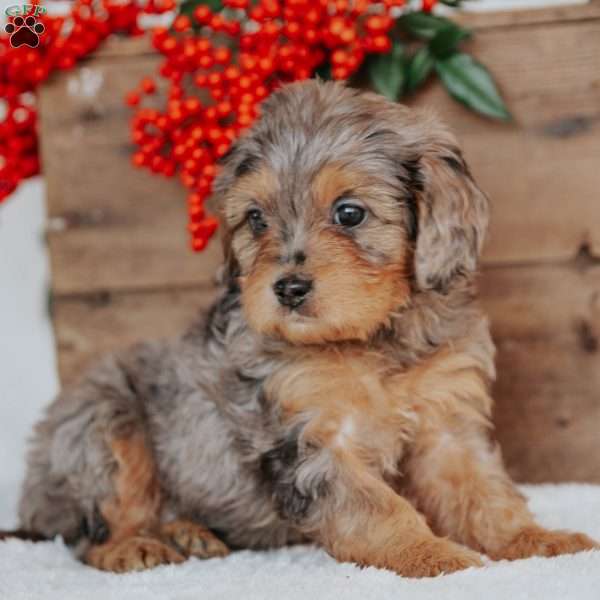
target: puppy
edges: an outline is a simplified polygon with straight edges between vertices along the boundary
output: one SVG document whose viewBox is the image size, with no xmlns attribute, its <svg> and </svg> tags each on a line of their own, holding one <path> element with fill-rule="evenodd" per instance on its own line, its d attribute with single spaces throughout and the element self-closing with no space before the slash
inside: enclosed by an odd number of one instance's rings
<svg viewBox="0 0 600 600">
<path fill-rule="evenodd" d="M 230 548 L 270 548 L 307 540 L 320 544 L 338 560 L 386 568 L 408 577 L 432 576 L 481 565 L 480 552 L 498 560 L 572 553 L 599 547 L 585 535 L 544 529 L 535 523 L 525 501 L 504 471 L 498 447 L 490 440 L 494 349 L 486 320 L 476 301 L 475 275 L 488 217 L 488 202 L 472 178 L 454 138 L 435 120 L 377 96 L 330 83 L 311 81 L 284 86 L 262 105 L 262 116 L 225 159 L 215 187 L 222 214 L 226 258 L 220 294 L 210 311 L 177 340 L 143 345 L 110 358 L 57 398 L 35 431 L 20 506 L 21 527 L 45 538 L 62 535 L 88 565 L 119 572 L 178 562 L 189 556 L 224 556 Z"/>
</svg>

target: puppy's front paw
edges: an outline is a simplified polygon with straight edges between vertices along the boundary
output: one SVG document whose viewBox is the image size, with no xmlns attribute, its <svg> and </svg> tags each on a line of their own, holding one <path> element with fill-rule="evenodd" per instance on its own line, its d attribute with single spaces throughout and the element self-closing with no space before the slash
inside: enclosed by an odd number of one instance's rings
<svg viewBox="0 0 600 600">
<path fill-rule="evenodd" d="M 86 562 L 92 566 L 104 570 L 119 573 L 149 569 L 159 565 L 180 563 L 185 560 L 184 556 L 166 544 L 152 537 L 138 536 L 133 536 L 121 540 L 91 547 L 86 556 Z"/>
<path fill-rule="evenodd" d="M 483 565 L 480 556 L 476 553 L 464 547 L 442 538 L 433 538 L 416 542 L 406 547 L 398 556 L 393 567 L 395 571 L 404 576 L 413 578 L 432 577 L 442 574 L 446 574 L 472 567 L 478 567 Z"/>
<path fill-rule="evenodd" d="M 189 521 L 181 520 L 176 520 L 161 526 L 161 535 L 170 543 L 186 556 L 192 556 L 204 559 L 214 557 L 223 557 L 229 555 L 229 550 L 225 544 L 220 540 L 210 531 L 198 524 Z"/>
<path fill-rule="evenodd" d="M 540 527 L 530 527 L 523 530 L 507 545 L 496 552 L 490 553 L 490 557 L 496 560 L 506 559 L 515 560 L 535 556 L 551 557 L 566 554 L 570 554 L 593 549 L 600 549 L 600 545 L 586 535 L 579 533 L 572 533 L 567 531 L 547 530 Z"/>
</svg>

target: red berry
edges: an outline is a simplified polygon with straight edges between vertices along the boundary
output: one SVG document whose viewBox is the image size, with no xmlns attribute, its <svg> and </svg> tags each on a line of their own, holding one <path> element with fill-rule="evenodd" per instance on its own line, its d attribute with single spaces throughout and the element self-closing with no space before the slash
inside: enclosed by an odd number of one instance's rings
<svg viewBox="0 0 600 600">
<path fill-rule="evenodd" d="M 204 4 L 200 4 L 194 11 L 194 16 L 197 21 L 201 24 L 205 24 L 209 22 L 212 16 L 212 12 L 209 6 Z"/>
<path fill-rule="evenodd" d="M 184 32 L 190 29 L 191 25 L 191 19 L 186 15 L 180 15 L 173 21 L 173 30 L 180 32 Z"/>
<path fill-rule="evenodd" d="M 140 97 L 139 93 L 135 92 L 129 92 L 126 96 L 125 100 L 128 105 L 131 106 L 137 106 L 140 102 Z"/>
<path fill-rule="evenodd" d="M 141 89 L 147 94 L 153 94 L 156 90 L 156 85 L 153 79 L 152 79 L 148 77 L 143 79 L 140 85 Z"/>
</svg>

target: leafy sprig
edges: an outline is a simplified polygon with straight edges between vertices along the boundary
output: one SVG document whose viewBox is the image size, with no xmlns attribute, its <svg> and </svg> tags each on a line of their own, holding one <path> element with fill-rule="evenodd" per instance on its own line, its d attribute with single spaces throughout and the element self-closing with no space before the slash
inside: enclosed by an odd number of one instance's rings
<svg viewBox="0 0 600 600">
<path fill-rule="evenodd" d="M 472 32 L 446 17 L 419 10 L 412 10 L 401 15 L 396 21 L 393 31 L 392 49 L 387 54 L 372 54 L 367 56 L 357 77 L 361 81 L 367 79 L 372 89 L 392 100 L 397 101 L 415 93 L 436 75 L 452 97 L 473 111 L 490 118 L 510 121 L 511 116 L 488 69 L 469 54 L 461 49 L 462 43 L 471 37 Z M 221 0 L 183 0 L 179 9 L 181 14 L 191 15 L 195 7 L 206 3 L 214 12 L 224 9 Z M 313 73 L 323 79 L 331 78 L 331 65 L 325 61 Z M 438 0 L 439 4 L 455 8 L 460 6 L 464 0 Z"/>
<path fill-rule="evenodd" d="M 373 56 L 364 63 L 370 83 L 374 90 L 395 101 L 414 93 L 428 81 L 435 72 L 451 96 L 472 110 L 488 117 L 508 121 L 511 116 L 489 71 L 469 54 L 460 50 L 460 44 L 471 36 L 471 31 L 444 17 L 417 11 L 404 14 L 397 20 L 393 48 L 389 54 Z M 452 4 L 452 0 L 448 0 L 445 4 Z"/>
</svg>

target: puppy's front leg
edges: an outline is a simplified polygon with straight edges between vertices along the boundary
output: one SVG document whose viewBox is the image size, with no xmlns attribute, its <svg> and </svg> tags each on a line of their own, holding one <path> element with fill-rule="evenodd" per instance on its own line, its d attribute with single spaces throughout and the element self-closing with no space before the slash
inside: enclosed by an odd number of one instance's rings
<svg viewBox="0 0 600 600">
<path fill-rule="evenodd" d="M 492 558 L 513 560 L 533 556 L 553 556 L 573 553 L 600 547 L 597 543 L 584 534 L 561 531 L 548 530 L 536 524 L 527 506 L 525 498 L 520 494 L 504 469 L 498 447 L 490 442 L 485 426 L 468 418 L 464 412 L 453 419 L 447 415 L 441 420 L 431 416 L 416 440 L 411 457 L 406 466 L 412 493 L 419 508 L 425 513 L 436 532 L 487 554 Z"/>
<path fill-rule="evenodd" d="M 319 447 L 310 442 L 298 443 L 297 448 L 291 442 L 265 455 L 262 468 L 273 481 L 274 495 L 283 516 L 296 522 L 299 528 L 311 538 L 324 546 L 329 553 L 340 561 L 391 569 L 401 575 L 409 577 L 428 577 L 481 565 L 479 555 L 446 539 L 435 537 L 423 518 L 408 501 L 398 495 L 360 458 L 351 452 Z"/>
</svg>

